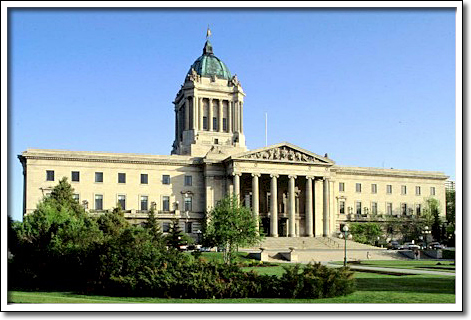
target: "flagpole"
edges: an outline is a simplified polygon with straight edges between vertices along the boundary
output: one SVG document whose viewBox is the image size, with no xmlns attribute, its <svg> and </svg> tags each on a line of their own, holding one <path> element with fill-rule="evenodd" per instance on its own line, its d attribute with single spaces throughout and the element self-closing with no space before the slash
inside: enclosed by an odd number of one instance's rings
<svg viewBox="0 0 471 320">
<path fill-rule="evenodd" d="M 268 146 L 267 137 L 267 113 L 265 113 L 265 145 Z"/>
</svg>

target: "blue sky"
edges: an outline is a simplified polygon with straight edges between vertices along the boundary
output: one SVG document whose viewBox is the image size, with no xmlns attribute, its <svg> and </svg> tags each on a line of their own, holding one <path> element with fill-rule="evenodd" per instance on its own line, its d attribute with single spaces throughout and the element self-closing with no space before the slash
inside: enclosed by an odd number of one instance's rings
<svg viewBox="0 0 471 320">
<path fill-rule="evenodd" d="M 446 9 L 389 9 L 215 10 L 15 10 L 10 15 L 10 57 L 9 154 L 11 182 L 10 214 L 18 221 L 22 217 L 22 168 L 16 156 L 28 148 L 36 148 L 162 154 L 169 154 L 174 136 L 174 116 L 172 102 L 191 64 L 201 55 L 208 23 L 211 29 L 214 52 L 240 80 L 246 94 L 244 113 L 244 129 L 249 150 L 265 146 L 265 113 L 268 112 L 268 144 L 287 141 L 318 154 L 327 153 L 338 165 L 441 171 L 455 179 L 455 9 Z"/>
</svg>

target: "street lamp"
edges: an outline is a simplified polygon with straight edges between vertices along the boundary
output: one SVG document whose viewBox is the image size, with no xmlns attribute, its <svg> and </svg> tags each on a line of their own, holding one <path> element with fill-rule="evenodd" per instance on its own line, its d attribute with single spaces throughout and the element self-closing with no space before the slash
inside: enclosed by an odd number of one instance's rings
<svg viewBox="0 0 471 320">
<path fill-rule="evenodd" d="M 423 231 L 422 232 L 424 235 L 425 249 L 427 249 L 427 237 L 429 233 L 430 235 L 431 231 L 430 231 L 428 226 L 425 226 Z"/>
<path fill-rule="evenodd" d="M 347 241 L 348 233 L 349 229 L 347 225 L 344 225 L 343 230 L 342 228 L 344 239 L 345 239 L 344 250 L 344 267 L 346 267 L 347 263 Z"/>
</svg>

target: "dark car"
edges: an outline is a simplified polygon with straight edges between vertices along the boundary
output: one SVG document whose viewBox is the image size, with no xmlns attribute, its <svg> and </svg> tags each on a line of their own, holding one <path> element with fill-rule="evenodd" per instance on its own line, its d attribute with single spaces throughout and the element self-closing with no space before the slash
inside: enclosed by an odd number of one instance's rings
<svg viewBox="0 0 471 320">
<path fill-rule="evenodd" d="M 400 245 L 398 241 L 391 241 L 388 245 L 387 247 L 388 251 L 389 249 L 394 250 L 398 250 L 400 247 Z"/>
</svg>

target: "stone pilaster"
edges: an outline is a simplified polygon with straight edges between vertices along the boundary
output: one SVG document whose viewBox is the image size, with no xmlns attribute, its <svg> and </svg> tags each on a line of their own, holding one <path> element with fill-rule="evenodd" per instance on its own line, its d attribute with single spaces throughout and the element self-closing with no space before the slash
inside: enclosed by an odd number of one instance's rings
<svg viewBox="0 0 471 320">
<path fill-rule="evenodd" d="M 189 102 L 188 98 L 185 98 L 185 123 L 184 130 L 189 130 L 190 128 L 190 117 Z"/>
<path fill-rule="evenodd" d="M 228 115 L 227 122 L 227 126 L 228 132 L 231 133 L 233 129 L 232 128 L 232 102 L 230 101 L 228 101 L 228 108 L 227 117 Z"/>
</svg>

